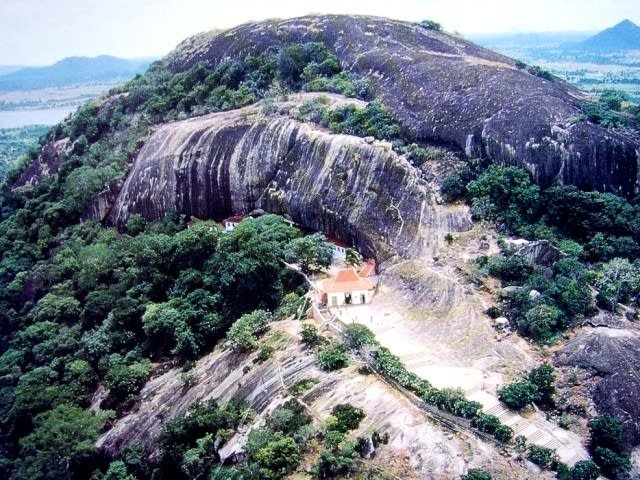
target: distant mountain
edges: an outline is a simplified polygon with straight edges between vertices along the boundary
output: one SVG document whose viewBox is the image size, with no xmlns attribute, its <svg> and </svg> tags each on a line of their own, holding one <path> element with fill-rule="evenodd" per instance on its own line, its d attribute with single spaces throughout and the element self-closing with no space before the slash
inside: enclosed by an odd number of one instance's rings
<svg viewBox="0 0 640 480">
<path fill-rule="evenodd" d="M 616 25 L 601 32 L 577 44 L 578 48 L 585 51 L 602 52 L 618 52 L 628 50 L 640 50 L 640 28 L 629 20 L 624 20 Z"/>
<path fill-rule="evenodd" d="M 139 73 L 143 73 L 152 61 L 148 59 L 142 60 L 127 60 L 106 55 L 95 57 L 72 57 L 66 58 L 50 66 L 42 67 L 27 67 L 11 73 L 0 75 L 0 91 L 23 90 L 32 90 L 53 87 L 58 87 L 99 82 L 108 82 L 128 79 Z"/>
<path fill-rule="evenodd" d="M 482 46 L 502 52 L 502 50 L 509 49 L 528 49 L 557 48 L 564 44 L 574 44 L 582 41 L 591 36 L 595 32 L 583 32 L 567 31 L 565 32 L 538 32 L 516 33 L 482 34 L 474 34 L 466 36 L 466 38 Z"/>
<path fill-rule="evenodd" d="M 3 75 L 9 74 L 22 69 L 26 67 L 22 66 L 18 66 L 0 65 L 0 76 Z"/>
</svg>

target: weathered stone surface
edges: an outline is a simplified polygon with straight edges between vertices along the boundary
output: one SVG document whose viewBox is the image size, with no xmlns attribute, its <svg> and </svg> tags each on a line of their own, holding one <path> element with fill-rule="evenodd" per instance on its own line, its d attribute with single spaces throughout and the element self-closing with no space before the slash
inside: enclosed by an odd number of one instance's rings
<svg viewBox="0 0 640 480">
<path fill-rule="evenodd" d="M 574 184 L 582 188 L 612 191 L 630 195 L 638 186 L 639 138 L 623 131 L 607 130 L 597 125 L 581 122 L 573 124 L 568 119 L 578 114 L 583 93 L 559 79 L 549 81 L 517 69 L 513 60 L 451 35 L 426 29 L 411 23 L 372 17 L 352 16 L 310 16 L 301 18 L 248 23 L 216 35 L 207 34 L 187 40 L 164 61 L 174 71 L 182 71 L 202 60 L 214 65 L 226 58 L 259 53 L 272 46 L 293 42 L 324 41 L 339 57 L 344 67 L 358 75 L 370 77 L 374 96 L 382 100 L 402 123 L 405 133 L 417 140 L 441 142 L 456 147 L 471 157 L 487 157 L 498 163 L 521 166 L 529 170 L 542 187 L 557 183 Z"/>
<path fill-rule="evenodd" d="M 359 137 L 330 134 L 285 116 L 270 118 L 244 115 L 242 110 L 209 115 L 162 126 L 150 138 L 141 150 L 110 215 L 110 222 L 121 226 L 132 213 L 140 213 L 151 220 L 173 210 L 200 218 L 221 218 L 232 213 L 247 213 L 256 208 L 289 215 L 294 221 L 310 228 L 330 233 L 360 249 L 365 255 L 383 259 L 414 247 L 423 247 L 428 241 L 428 230 L 438 223 L 446 223 L 449 231 L 460 231 L 471 226 L 468 215 L 439 218 L 427 185 L 417 170 L 385 144 L 369 144 Z"/>
<path fill-rule="evenodd" d="M 66 138 L 58 141 L 46 143 L 42 148 L 38 156 L 22 173 L 14 183 L 14 186 L 20 187 L 30 185 L 32 186 L 40 182 L 47 177 L 56 173 L 62 164 L 63 158 L 69 147 L 69 139 Z"/>
<path fill-rule="evenodd" d="M 637 374 L 640 369 L 640 335 L 634 330 L 600 327 L 596 328 L 586 328 L 580 332 L 558 352 L 555 363 L 559 365 L 572 366 L 587 370 L 599 378 L 591 395 L 599 413 L 609 413 L 623 421 L 625 444 L 629 447 L 637 445 L 640 440 L 640 426 L 638 422 L 640 415 L 640 398 L 638 394 L 640 387 L 640 379 Z"/>
<path fill-rule="evenodd" d="M 547 240 L 536 241 L 528 242 L 519 247 L 516 252 L 516 255 L 534 264 L 541 265 L 549 267 L 562 258 L 566 257 L 566 254 L 560 250 Z"/>
</svg>

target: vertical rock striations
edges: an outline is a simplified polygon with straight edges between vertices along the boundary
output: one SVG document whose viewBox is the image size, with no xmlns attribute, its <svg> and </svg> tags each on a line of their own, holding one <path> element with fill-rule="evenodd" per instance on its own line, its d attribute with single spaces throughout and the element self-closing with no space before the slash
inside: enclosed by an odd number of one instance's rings
<svg viewBox="0 0 640 480">
<path fill-rule="evenodd" d="M 545 187 L 555 183 L 574 184 L 583 189 L 594 189 L 629 195 L 637 191 L 639 184 L 640 141 L 636 135 L 621 130 L 613 131 L 594 124 L 574 120 L 581 113 L 580 103 L 585 100 L 583 93 L 559 79 L 549 80 L 517 68 L 514 60 L 485 49 L 458 37 L 423 28 L 416 24 L 380 18 L 357 16 L 309 16 L 301 18 L 248 23 L 214 36 L 203 35 L 189 39 L 163 61 L 174 72 L 183 71 L 202 60 L 214 66 L 223 59 L 260 53 L 273 46 L 281 46 L 294 42 L 323 42 L 339 56 L 343 67 L 357 75 L 370 78 L 373 95 L 387 105 L 402 125 L 405 134 L 418 141 L 439 142 L 456 148 L 473 158 L 483 157 L 504 165 L 517 165 L 529 170 L 540 185 Z"/>
<path fill-rule="evenodd" d="M 429 238 L 425 229 L 437 221 L 427 183 L 420 176 L 419 171 L 393 152 L 389 144 L 378 142 L 370 144 L 358 137 L 331 134 L 286 117 L 248 119 L 246 112 L 237 111 L 209 115 L 162 126 L 150 138 L 141 150 L 110 215 L 109 222 L 122 226 L 131 214 L 139 213 L 150 219 L 158 218 L 171 210 L 201 218 L 221 218 L 232 213 L 245 213 L 257 208 L 290 215 L 293 220 L 307 227 L 331 233 L 363 250 L 365 254 L 383 258 L 416 246 L 426 246 Z M 469 226 L 465 217 L 459 228 Z"/>
</svg>

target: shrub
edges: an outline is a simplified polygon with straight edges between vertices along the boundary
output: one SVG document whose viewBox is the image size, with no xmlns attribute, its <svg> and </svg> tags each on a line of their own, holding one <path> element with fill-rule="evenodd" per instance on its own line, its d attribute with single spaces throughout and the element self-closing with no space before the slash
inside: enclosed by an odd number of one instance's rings
<svg viewBox="0 0 640 480">
<path fill-rule="evenodd" d="M 540 67 L 536 65 L 535 65 L 527 67 L 527 71 L 532 74 L 539 77 L 549 81 L 553 81 L 554 77 L 553 76 L 549 71 L 545 70 Z"/>
<path fill-rule="evenodd" d="M 289 394 L 295 397 L 299 397 L 306 391 L 310 389 L 319 382 L 317 379 L 310 378 L 308 379 L 304 379 L 297 382 L 293 385 L 287 389 Z"/>
<path fill-rule="evenodd" d="M 348 346 L 354 350 L 358 350 L 367 345 L 372 345 L 376 343 L 374 334 L 365 326 L 361 324 L 354 323 L 346 326 L 344 330 L 345 340 Z"/>
<path fill-rule="evenodd" d="M 537 392 L 539 397 L 539 401 L 548 405 L 552 403 L 552 397 L 555 392 L 555 376 L 553 367 L 549 363 L 544 363 L 540 366 L 531 370 L 528 376 L 529 381 L 536 386 Z"/>
<path fill-rule="evenodd" d="M 461 390 L 445 388 L 435 394 L 435 405 L 439 408 L 445 411 L 464 418 L 471 418 L 475 417 L 482 406 L 478 402 L 468 401 Z"/>
<path fill-rule="evenodd" d="M 446 203 L 451 203 L 464 198 L 466 191 L 466 183 L 459 174 L 455 173 L 445 177 L 440 188 L 441 195 Z"/>
<path fill-rule="evenodd" d="M 498 397 L 510 408 L 518 410 L 534 402 L 538 397 L 537 389 L 534 384 L 527 380 L 523 380 L 509 384 L 498 391 Z"/>
<path fill-rule="evenodd" d="M 494 437 L 499 441 L 504 443 L 508 443 L 512 440 L 514 433 L 513 429 L 503 424 L 501 424 L 496 427 L 494 434 Z"/>
<path fill-rule="evenodd" d="M 442 27 L 441 28 L 441 24 L 435 21 L 427 19 L 420 21 L 419 25 L 424 28 L 430 30 L 440 31 Z"/>
<path fill-rule="evenodd" d="M 597 465 L 593 461 L 589 460 L 580 460 L 572 467 L 571 472 L 571 476 L 572 480 L 597 480 L 600 475 L 600 471 Z"/>
<path fill-rule="evenodd" d="M 271 314 L 263 310 L 257 310 L 249 314 L 246 314 L 239 318 L 232 326 L 227 334 L 227 338 L 231 345 L 232 350 L 241 352 L 253 349 L 257 343 L 257 336 L 265 331 L 271 319 Z"/>
<path fill-rule="evenodd" d="M 303 324 L 301 330 L 301 334 L 300 332 L 302 342 L 309 347 L 313 347 L 317 345 L 320 341 L 322 337 L 320 335 L 317 328 L 311 324 Z"/>
<path fill-rule="evenodd" d="M 326 346 L 318 350 L 316 354 L 316 359 L 320 367 L 324 370 L 336 370 L 348 366 L 349 361 L 347 349 L 341 342 L 333 340 Z"/>
<path fill-rule="evenodd" d="M 461 476 L 461 480 L 492 480 L 491 474 L 483 470 L 479 469 L 469 469 L 466 475 Z"/>
<path fill-rule="evenodd" d="M 472 420 L 472 426 L 479 429 L 481 431 L 486 433 L 493 434 L 498 426 L 501 424 L 499 419 L 493 415 L 481 414 Z"/>
<path fill-rule="evenodd" d="M 520 284 L 526 281 L 533 272 L 534 268 L 530 262 L 516 255 L 505 256 L 501 255 L 494 255 L 489 258 L 488 267 L 489 274 L 509 284 Z"/>
<path fill-rule="evenodd" d="M 625 472 L 631 470 L 631 465 L 629 457 L 626 455 L 618 453 L 609 448 L 599 446 L 592 450 L 593 459 L 600 468 L 601 472 L 606 476 L 612 478 L 617 478 L 619 473 Z"/>
<path fill-rule="evenodd" d="M 397 137 L 400 132 L 400 127 L 391 116 L 383 104 L 378 101 L 372 101 L 364 108 L 360 108 L 353 104 L 347 104 L 337 108 L 329 113 L 329 128 L 334 132 L 360 136 L 371 136 L 381 139 L 392 139 Z"/>
<path fill-rule="evenodd" d="M 362 419 L 366 416 L 363 410 L 360 408 L 355 407 L 348 403 L 343 404 L 338 404 L 332 409 L 331 414 L 336 420 L 332 427 L 333 430 L 345 433 L 358 427 Z"/>
<path fill-rule="evenodd" d="M 558 461 L 558 457 L 556 451 L 553 449 L 542 447 L 533 444 L 529 446 L 529 453 L 528 457 L 532 462 L 545 469 L 550 468 L 554 463 Z"/>
</svg>

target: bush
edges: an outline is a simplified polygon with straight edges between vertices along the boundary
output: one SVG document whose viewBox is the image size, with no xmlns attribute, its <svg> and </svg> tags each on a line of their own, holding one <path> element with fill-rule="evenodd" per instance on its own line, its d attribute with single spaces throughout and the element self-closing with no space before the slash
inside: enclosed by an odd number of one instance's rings
<svg viewBox="0 0 640 480">
<path fill-rule="evenodd" d="M 492 480 L 492 476 L 487 472 L 483 470 L 479 469 L 469 469 L 467 474 L 460 477 L 463 480 Z"/>
<path fill-rule="evenodd" d="M 431 30 L 440 31 L 442 27 L 441 28 L 441 24 L 435 21 L 426 19 L 427 20 L 423 20 L 418 24 L 422 27 L 426 29 Z"/>
<path fill-rule="evenodd" d="M 498 398 L 502 401 L 510 408 L 519 410 L 532 403 L 538 398 L 538 394 L 536 386 L 528 380 L 524 380 L 509 384 L 498 391 Z"/>
<path fill-rule="evenodd" d="M 362 137 L 371 136 L 381 139 L 395 139 L 400 133 L 400 127 L 391 116 L 383 104 L 378 101 L 372 101 L 364 108 L 360 108 L 353 104 L 347 104 L 337 108 L 329 112 L 329 128 L 334 132 L 360 136 Z"/>
<path fill-rule="evenodd" d="M 501 424 L 500 420 L 496 417 L 492 415 L 481 414 L 472 420 L 472 426 L 479 429 L 481 431 L 489 434 L 493 434 L 498 426 Z"/>
<path fill-rule="evenodd" d="M 555 332 L 563 330 L 566 326 L 566 318 L 563 312 L 554 305 L 546 304 L 537 304 L 525 312 L 525 319 L 518 322 L 518 332 L 524 336 L 532 339 L 540 343 L 546 343 L 551 340 Z"/>
<path fill-rule="evenodd" d="M 351 348 L 358 351 L 363 347 L 367 345 L 374 345 L 376 342 L 374 334 L 365 325 L 355 323 L 354 324 L 350 324 L 345 327 L 344 332 L 346 344 Z"/>
<path fill-rule="evenodd" d="M 501 255 L 494 255 L 489 258 L 488 267 L 489 274 L 509 284 L 520 284 L 525 282 L 534 271 L 533 265 L 528 261 L 516 255 L 505 256 Z"/>
<path fill-rule="evenodd" d="M 601 472 L 606 476 L 612 478 L 617 478 L 620 473 L 629 471 L 631 468 L 630 458 L 626 455 L 618 453 L 609 448 L 599 446 L 592 450 L 593 459 L 600 468 Z"/>
<path fill-rule="evenodd" d="M 322 338 L 319 333 L 317 328 L 311 324 L 303 324 L 300 333 L 302 342 L 309 347 L 313 347 L 320 343 Z"/>
<path fill-rule="evenodd" d="M 514 433 L 513 429 L 503 424 L 501 424 L 496 427 L 494 434 L 494 437 L 499 441 L 504 443 L 508 443 L 512 440 Z"/>
<path fill-rule="evenodd" d="M 597 480 L 600 475 L 600 471 L 597 465 L 593 461 L 589 460 L 580 460 L 574 465 L 571 470 L 571 476 L 572 480 Z"/>
<path fill-rule="evenodd" d="M 528 66 L 527 71 L 533 75 L 534 75 L 549 81 L 553 81 L 554 79 L 553 75 L 548 71 L 543 69 L 540 67 L 536 65 L 532 66 Z"/>
<path fill-rule="evenodd" d="M 340 369 L 349 365 L 349 359 L 347 349 L 341 342 L 333 340 L 326 346 L 318 350 L 316 354 L 316 359 L 321 369 L 330 371 Z"/>
<path fill-rule="evenodd" d="M 481 409 L 482 405 L 477 402 L 467 400 L 463 393 L 459 390 L 455 389 L 445 388 L 435 394 L 435 405 L 439 408 L 454 415 L 469 419 L 475 417 Z"/>
<path fill-rule="evenodd" d="M 550 405 L 552 404 L 552 397 L 555 392 L 555 376 L 553 367 L 549 363 L 544 363 L 540 366 L 531 370 L 528 376 L 529 381 L 536 386 L 539 399 L 543 404 Z"/>
<path fill-rule="evenodd" d="M 538 446 L 533 444 L 529 446 L 529 453 L 528 457 L 531 461 L 539 466 L 544 469 L 550 468 L 553 464 L 559 460 L 556 451 L 552 449 Z"/>
<path fill-rule="evenodd" d="M 454 173 L 444 178 L 440 190 L 443 200 L 447 203 L 451 203 L 464 198 L 466 191 L 466 183 L 458 173 Z"/>
<path fill-rule="evenodd" d="M 355 407 L 348 403 L 343 404 L 338 404 L 332 409 L 331 414 L 336 419 L 334 424 L 331 425 L 331 429 L 344 433 L 348 432 L 348 431 L 357 429 L 361 421 L 366 415 L 362 409 Z"/>
<path fill-rule="evenodd" d="M 472 211 L 475 217 L 502 222 L 510 230 L 516 232 L 533 221 L 539 208 L 540 192 L 538 186 L 533 183 L 528 173 L 521 169 L 514 167 L 503 167 L 496 165 L 492 165 L 475 180 L 471 181 L 467 186 L 468 197 L 472 204 Z"/>
<path fill-rule="evenodd" d="M 257 310 L 249 314 L 246 314 L 239 318 L 232 326 L 227 334 L 227 338 L 231 345 L 232 350 L 240 352 L 251 350 L 257 345 L 257 336 L 265 331 L 271 319 L 271 314 L 263 310 Z"/>
</svg>

